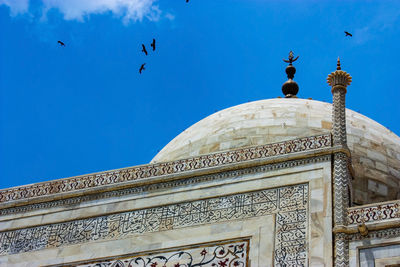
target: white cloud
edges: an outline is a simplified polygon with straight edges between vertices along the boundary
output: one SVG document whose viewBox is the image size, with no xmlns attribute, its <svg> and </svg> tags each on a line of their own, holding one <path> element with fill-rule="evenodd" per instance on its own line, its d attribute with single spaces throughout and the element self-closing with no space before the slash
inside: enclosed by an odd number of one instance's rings
<svg viewBox="0 0 400 267">
<path fill-rule="evenodd" d="M 165 15 L 165 19 L 166 18 L 170 20 L 174 20 L 175 18 L 175 16 L 174 15 L 170 13 L 166 13 Z"/>
<path fill-rule="evenodd" d="M 49 10 L 53 8 L 58 9 L 63 14 L 66 20 L 72 20 L 74 19 L 82 21 L 87 16 L 91 14 L 99 14 L 108 12 L 112 12 L 114 15 L 122 17 L 125 22 L 141 20 L 145 17 L 151 20 L 158 20 L 160 13 L 158 6 L 154 5 L 155 0 L 42 0 L 45 11 Z"/>
<path fill-rule="evenodd" d="M 144 18 L 154 21 L 156 21 L 160 18 L 161 12 L 155 2 L 158 0 L 41 0 L 44 18 L 49 10 L 56 9 L 61 12 L 66 20 L 76 20 L 83 21 L 92 14 L 96 14 L 111 13 L 116 16 L 122 18 L 125 23 L 132 21 L 140 21 Z M 0 4 L 4 4 L 9 6 L 12 14 L 23 13 L 27 13 L 29 8 L 29 0 L 0 0 Z"/>
<path fill-rule="evenodd" d="M 16 16 L 15 15 L 24 13 L 28 12 L 29 2 L 29 0 L 0 0 L 0 5 L 6 5 L 10 8 L 10 12 L 12 16 Z"/>
</svg>

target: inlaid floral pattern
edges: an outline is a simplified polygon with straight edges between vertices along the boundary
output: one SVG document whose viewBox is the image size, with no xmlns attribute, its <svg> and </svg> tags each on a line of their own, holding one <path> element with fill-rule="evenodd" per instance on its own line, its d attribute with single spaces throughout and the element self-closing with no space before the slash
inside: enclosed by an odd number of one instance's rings
<svg viewBox="0 0 400 267">
<path fill-rule="evenodd" d="M 88 267 L 172 267 L 204 267 L 208 266 L 213 267 L 244 267 L 248 266 L 248 262 L 249 240 L 241 240 L 239 241 L 223 242 L 215 244 L 205 245 L 168 252 L 162 252 L 146 255 L 138 255 L 118 257 L 111 259 L 99 261 L 95 261 L 83 263 L 73 264 L 73 266 Z M 67 264 L 62 266 L 72 266 Z"/>
<path fill-rule="evenodd" d="M 400 218 L 400 201 L 393 201 L 392 203 L 388 203 L 376 205 L 371 205 L 359 207 L 352 208 L 348 209 L 347 214 L 347 219 L 349 224 L 357 224 L 371 222 L 376 222 L 390 220 Z"/>
</svg>

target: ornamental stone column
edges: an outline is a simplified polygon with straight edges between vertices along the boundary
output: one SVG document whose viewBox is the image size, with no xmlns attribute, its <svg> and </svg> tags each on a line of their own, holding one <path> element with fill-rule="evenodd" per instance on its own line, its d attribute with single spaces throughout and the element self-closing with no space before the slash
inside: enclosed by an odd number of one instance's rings
<svg viewBox="0 0 400 267">
<path fill-rule="evenodd" d="M 352 79 L 350 75 L 344 71 L 341 70 L 340 61 L 338 58 L 337 66 L 337 70 L 328 75 L 327 80 L 328 84 L 332 87 L 333 101 L 332 120 L 333 118 L 333 130 L 332 134 L 333 141 L 333 145 L 338 148 L 343 148 L 339 151 L 347 150 L 346 124 L 345 95 L 347 91 L 347 86 L 351 84 Z M 333 222 L 334 230 L 344 228 L 347 223 L 347 209 L 349 205 L 350 176 L 348 166 L 348 157 L 346 153 L 342 152 L 336 152 L 333 157 L 334 162 L 333 167 Z M 334 231 L 334 266 L 349 266 L 349 251 L 345 233 L 338 231 Z"/>
</svg>

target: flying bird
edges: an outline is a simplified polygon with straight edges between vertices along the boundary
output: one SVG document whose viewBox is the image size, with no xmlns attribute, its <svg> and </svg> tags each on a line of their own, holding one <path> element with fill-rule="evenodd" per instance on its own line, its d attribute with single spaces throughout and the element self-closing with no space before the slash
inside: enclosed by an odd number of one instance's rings
<svg viewBox="0 0 400 267">
<path fill-rule="evenodd" d="M 144 44 L 142 44 L 142 52 L 144 52 L 147 57 L 148 53 L 146 49 Z"/>
<path fill-rule="evenodd" d="M 145 71 L 145 67 L 144 67 L 146 63 L 143 63 L 140 68 L 139 71 L 140 75 L 144 69 Z"/>
<path fill-rule="evenodd" d="M 60 45 L 60 46 L 64 46 L 65 48 L 65 44 L 61 41 L 59 39 L 57 43 L 61 44 Z"/>
<path fill-rule="evenodd" d="M 186 3 L 190 2 L 188 1 L 190 0 L 186 0 Z"/>
<path fill-rule="evenodd" d="M 345 35 L 345 36 L 349 36 L 352 37 L 352 34 L 346 31 L 344 31 Z"/>
<path fill-rule="evenodd" d="M 153 42 L 151 44 L 152 49 L 153 47 L 153 51 L 155 51 L 156 47 L 156 41 L 153 37 Z"/>
</svg>

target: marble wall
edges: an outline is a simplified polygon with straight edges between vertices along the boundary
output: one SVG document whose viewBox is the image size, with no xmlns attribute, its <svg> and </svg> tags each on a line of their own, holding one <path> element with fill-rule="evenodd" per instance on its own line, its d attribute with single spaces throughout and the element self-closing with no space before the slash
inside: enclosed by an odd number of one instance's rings
<svg viewBox="0 0 400 267">
<path fill-rule="evenodd" d="M 123 264 L 140 257 L 145 260 L 139 266 L 155 267 L 158 260 L 172 259 L 166 266 L 172 266 L 181 260 L 189 260 L 189 253 L 198 265 L 210 260 L 209 266 L 223 266 L 229 262 L 234 266 L 306 266 L 331 266 L 332 250 L 330 186 L 331 172 L 330 155 L 292 166 L 288 164 L 271 170 L 264 166 L 247 168 L 233 171 L 234 175 L 214 174 L 215 179 L 208 179 L 200 183 L 184 184 L 176 187 L 95 200 L 73 207 L 67 205 L 44 210 L 37 210 L 24 214 L 9 214 L 0 218 L 0 266 L 63 266 L 67 264 L 87 266 L 104 261 Z M 246 251 L 239 253 L 241 244 Z M 208 257 L 202 258 L 203 249 Z"/>
</svg>

